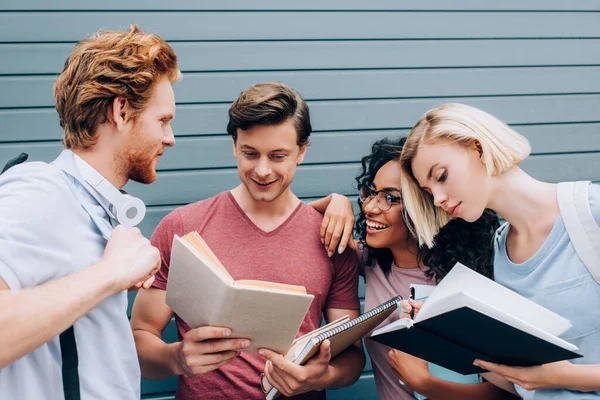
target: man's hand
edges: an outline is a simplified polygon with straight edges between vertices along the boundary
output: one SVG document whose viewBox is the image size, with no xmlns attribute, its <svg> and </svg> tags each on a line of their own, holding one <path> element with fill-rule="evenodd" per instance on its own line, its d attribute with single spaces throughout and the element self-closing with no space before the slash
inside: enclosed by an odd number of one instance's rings
<svg viewBox="0 0 600 400">
<path fill-rule="evenodd" d="M 393 349 L 388 352 L 390 365 L 395 373 L 402 382 L 408 384 L 413 389 L 418 392 L 422 392 L 423 388 L 427 388 L 432 376 L 429 370 L 427 361 L 415 357 L 406 353 Z"/>
<path fill-rule="evenodd" d="M 138 228 L 127 227 L 119 224 L 113 231 L 112 235 L 106 246 L 101 262 L 119 287 L 124 290 L 134 287 L 138 288 L 142 287 L 148 289 L 154 280 L 155 273 L 159 270 L 161 261 L 159 251 L 149 243 L 151 242 L 143 236 Z"/>
<path fill-rule="evenodd" d="M 248 339 L 228 338 L 231 334 L 231 329 L 208 326 L 190 330 L 185 335 L 182 342 L 176 348 L 175 360 L 177 364 L 176 371 L 178 375 L 185 374 L 189 376 L 198 376 L 219 368 L 224 365 L 230 362 L 239 355 L 239 350 L 249 347 L 251 342 Z"/>
<path fill-rule="evenodd" d="M 356 243 L 352 236 L 354 224 L 354 215 L 352 205 L 348 198 L 339 194 L 334 193 L 330 195 L 330 201 L 324 214 L 320 230 L 320 236 L 330 258 L 335 252 L 337 246 L 337 251 L 341 254 L 345 249 L 349 244 L 351 248 L 356 249 Z"/>
<path fill-rule="evenodd" d="M 287 397 L 311 391 L 317 391 L 325 389 L 329 380 L 329 372 L 331 356 L 330 341 L 326 339 L 321 345 L 318 354 L 312 358 L 304 365 L 299 365 L 287 360 L 281 355 L 267 349 L 260 349 L 259 352 L 267 361 L 265 367 L 265 375 L 269 383 L 277 389 L 282 394 Z"/>
<path fill-rule="evenodd" d="M 561 378 L 569 376 L 569 371 L 575 366 L 567 361 L 554 362 L 538 366 L 528 367 L 513 367 L 480 360 L 475 360 L 474 364 L 482 368 L 494 373 L 507 380 L 522 387 L 527 390 L 533 390 L 551 388 L 568 388 L 568 382 L 563 382 Z"/>
</svg>

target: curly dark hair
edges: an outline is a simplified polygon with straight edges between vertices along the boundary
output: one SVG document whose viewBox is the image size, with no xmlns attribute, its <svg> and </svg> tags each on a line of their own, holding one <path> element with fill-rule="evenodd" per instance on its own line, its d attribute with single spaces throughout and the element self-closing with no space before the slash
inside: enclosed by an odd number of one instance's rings
<svg viewBox="0 0 600 400">
<path fill-rule="evenodd" d="M 499 226 L 499 220 L 497 215 L 494 211 L 486 209 L 481 217 L 476 221 L 471 223 L 459 218 L 454 219 L 441 229 L 435 238 L 434 248 L 429 249 L 425 246 L 420 247 L 415 255 L 420 265 L 426 266 L 424 272 L 428 279 L 433 279 L 437 283 L 446 275 L 457 262 L 461 263 L 487 277 L 493 279 L 493 258 L 494 250 L 493 243 L 495 232 Z M 373 143 L 370 154 L 362 158 L 361 162 L 362 168 L 360 174 L 355 178 L 357 185 L 367 185 L 371 186 L 379 169 L 388 162 L 399 160 L 406 137 L 395 139 L 385 138 Z M 367 249 L 366 265 L 370 267 L 375 266 L 375 260 L 387 276 L 390 272 L 393 259 L 392 251 L 387 248 L 371 248 L 366 243 L 366 217 L 362 210 L 362 203 L 359 197 L 358 202 L 360 212 L 355 225 L 355 229 L 362 246 Z M 401 216 L 406 223 L 408 217 L 404 211 Z"/>
</svg>

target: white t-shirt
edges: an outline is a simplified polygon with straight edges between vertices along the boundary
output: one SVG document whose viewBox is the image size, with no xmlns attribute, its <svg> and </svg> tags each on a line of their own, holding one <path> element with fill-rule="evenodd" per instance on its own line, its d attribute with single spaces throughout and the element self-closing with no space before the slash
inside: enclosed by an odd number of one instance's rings
<svg viewBox="0 0 600 400">
<path fill-rule="evenodd" d="M 104 221 L 103 232 L 111 229 L 105 209 L 80 183 L 56 166 L 33 161 L 13 167 L 0 176 L 0 275 L 12 290 L 36 287 L 50 280 L 57 279 L 97 263 L 102 257 L 107 240 L 87 211 L 94 212 L 96 221 Z M 103 301 L 73 325 L 78 351 L 81 399 L 140 399 L 140 370 L 134 342 L 127 315 L 127 292 L 120 292 Z M 58 336 L 0 371 L 0 399 L 63 399 L 62 374 L 62 362 Z M 73 152 L 64 151 L 54 163 L 75 169 Z M 81 202 L 86 202 L 88 211 L 82 207 Z"/>
</svg>

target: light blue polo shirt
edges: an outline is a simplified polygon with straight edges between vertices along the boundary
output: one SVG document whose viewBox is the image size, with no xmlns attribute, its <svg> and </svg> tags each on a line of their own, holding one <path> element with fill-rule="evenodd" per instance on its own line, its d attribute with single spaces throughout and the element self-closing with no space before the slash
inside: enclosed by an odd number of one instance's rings
<svg viewBox="0 0 600 400">
<path fill-rule="evenodd" d="M 17 165 L 0 176 L 0 275 L 12 290 L 31 288 L 83 269 L 100 261 L 108 238 L 112 230 L 107 213 L 107 204 L 102 204 L 75 178 L 65 173 L 62 168 L 78 175 L 74 153 L 64 150 L 53 164 L 34 162 Z M 120 292 L 103 301 L 74 324 L 74 331 L 78 350 L 81 399 L 140 399 L 140 371 L 134 342 L 127 315 L 127 292 Z M 58 336 L 0 371 L 0 399 L 63 399 L 60 344 Z"/>
<path fill-rule="evenodd" d="M 506 250 L 506 238 L 509 228 L 507 223 L 499 229 L 496 239 L 496 250 L 494 264 L 495 281 L 570 320 L 573 326 L 560 336 L 561 338 L 578 346 L 579 352 L 585 357 L 572 360 L 574 364 L 600 364 L 600 284 L 595 281 L 577 255 L 567 233 L 562 217 L 559 215 L 547 239 L 534 255 L 522 264 L 515 264 L 508 258 Z M 579 392 L 549 389 L 529 391 L 517 386 L 517 390 L 524 399 L 591 399 L 600 398 L 600 392 Z M 589 195 L 590 205 L 595 219 L 600 225 L 600 186 L 591 184 Z"/>
</svg>

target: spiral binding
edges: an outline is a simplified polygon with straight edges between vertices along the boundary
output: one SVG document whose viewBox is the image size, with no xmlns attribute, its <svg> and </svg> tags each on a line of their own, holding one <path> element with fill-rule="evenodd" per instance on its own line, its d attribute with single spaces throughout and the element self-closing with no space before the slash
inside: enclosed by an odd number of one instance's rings
<svg viewBox="0 0 600 400">
<path fill-rule="evenodd" d="M 321 342 L 347 330 L 369 319 L 390 308 L 395 305 L 399 306 L 399 302 L 403 299 L 400 295 L 391 299 L 377 307 L 365 313 L 360 316 L 349 321 L 339 326 L 332 329 L 326 331 L 316 336 L 312 339 L 313 343 L 321 343 Z"/>
</svg>

